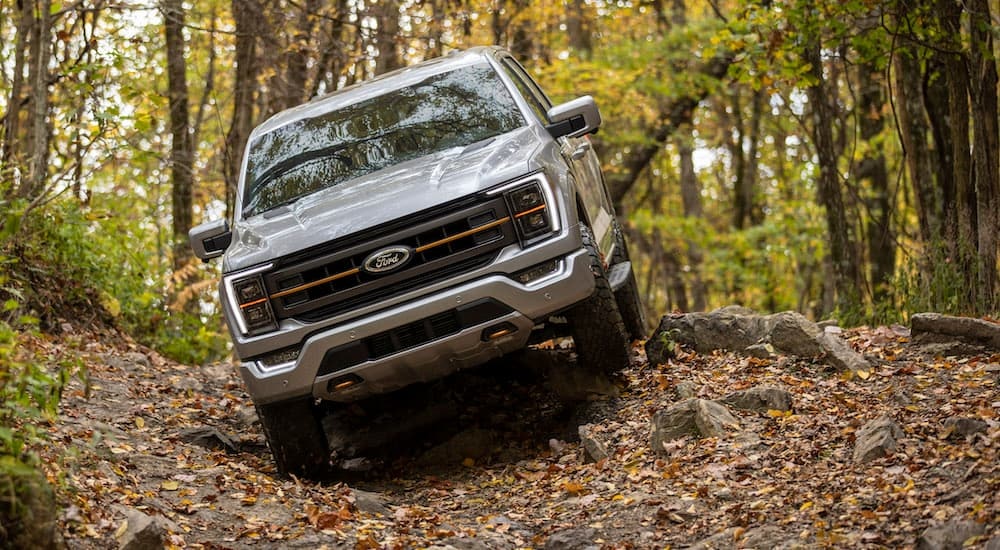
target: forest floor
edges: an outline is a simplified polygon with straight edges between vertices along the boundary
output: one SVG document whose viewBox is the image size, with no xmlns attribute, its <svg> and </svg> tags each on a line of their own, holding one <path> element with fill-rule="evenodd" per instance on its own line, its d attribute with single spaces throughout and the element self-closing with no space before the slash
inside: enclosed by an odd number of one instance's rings
<svg viewBox="0 0 1000 550">
<path fill-rule="evenodd" d="M 320 483 L 276 476 L 252 405 L 232 365 L 191 366 L 176 364 L 124 339 L 84 333 L 38 338 L 31 344 L 50 354 L 78 353 L 89 367 L 89 389 L 75 381 L 64 394 L 60 416 L 48 428 L 55 445 L 41 451 L 59 488 L 61 534 L 69 548 L 149 547 L 226 548 L 582 548 L 913 547 L 928 527 L 971 520 L 981 534 L 966 543 L 992 549 L 1000 532 L 1000 354 L 982 351 L 950 356 L 910 344 L 905 327 L 845 330 L 845 339 L 874 364 L 871 371 L 841 374 L 821 362 L 791 358 L 755 359 L 727 353 L 699 354 L 683 351 L 667 364 L 649 366 L 638 343 L 632 365 L 617 379 L 618 393 L 569 406 L 556 399 L 539 370 L 516 360 L 501 361 L 401 395 L 385 414 L 402 419 L 435 407 L 446 412 L 392 440 L 374 456 L 352 461 L 352 471 Z M 793 411 L 736 412 L 741 429 L 722 438 L 680 438 L 655 453 L 650 446 L 650 415 L 676 402 L 679 385 L 707 400 L 756 385 L 779 386 L 791 392 Z M 851 460 L 856 430 L 879 416 L 890 416 L 904 431 L 893 454 L 864 464 Z M 577 433 L 581 423 L 608 449 L 608 458 L 588 463 Z M 988 424 L 986 430 L 958 438 L 944 420 L 970 416 Z"/>
</svg>

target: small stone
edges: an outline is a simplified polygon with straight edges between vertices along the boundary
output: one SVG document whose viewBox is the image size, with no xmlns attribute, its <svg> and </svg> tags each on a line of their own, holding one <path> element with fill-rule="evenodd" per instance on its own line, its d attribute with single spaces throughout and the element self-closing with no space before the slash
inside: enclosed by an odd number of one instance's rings
<svg viewBox="0 0 1000 550">
<path fill-rule="evenodd" d="M 769 343 L 758 343 L 747 347 L 745 350 L 746 354 L 752 357 L 760 359 L 768 359 L 774 357 L 776 353 L 774 346 Z"/>
<path fill-rule="evenodd" d="M 985 531 L 985 526 L 975 521 L 954 519 L 945 523 L 927 528 L 917 541 L 916 549 L 921 550 L 961 550 L 964 546 L 964 542 L 973 537 L 983 535 Z"/>
<path fill-rule="evenodd" d="M 129 510 L 127 514 L 127 528 L 119 538 L 119 550 L 161 550 L 164 546 L 165 531 L 160 523 L 153 518 L 137 510 Z"/>
<path fill-rule="evenodd" d="M 598 533 L 595 528 L 576 528 L 568 529 L 556 532 L 549 536 L 543 548 L 546 550 L 598 550 L 601 546 L 593 541 L 598 538 Z"/>
<path fill-rule="evenodd" d="M 792 397 L 788 391 L 773 386 L 758 386 L 751 388 L 731 393 L 722 399 L 722 402 L 737 409 L 757 411 L 763 412 L 768 410 L 791 411 Z"/>
<path fill-rule="evenodd" d="M 353 489 L 354 505 L 358 510 L 376 516 L 389 517 L 393 514 L 386 504 L 385 500 L 380 494 L 357 489 Z"/>
<path fill-rule="evenodd" d="M 579 435 L 584 452 L 584 458 L 586 462 L 596 463 L 609 458 L 609 454 L 603 442 L 594 436 L 591 425 L 583 425 L 578 428 Z"/>
<path fill-rule="evenodd" d="M 230 437 L 213 427 L 205 426 L 203 427 L 187 428 L 178 433 L 178 437 L 180 440 L 209 449 L 218 450 L 223 450 L 230 453 L 238 452 L 238 448 Z"/>
<path fill-rule="evenodd" d="M 979 433 L 985 432 L 989 425 L 983 420 L 977 418 L 961 417 L 952 417 L 944 420 L 944 438 L 951 439 L 961 439 Z"/>
<path fill-rule="evenodd" d="M 855 462 L 862 463 L 886 456 L 896 449 L 897 440 L 903 436 L 902 429 L 891 418 L 881 417 L 867 423 L 857 434 L 853 458 Z"/>
<path fill-rule="evenodd" d="M 738 428 L 740 423 L 729 411 L 725 406 L 713 401 L 698 399 L 688 399 L 666 409 L 654 413 L 651 423 L 651 444 L 654 452 L 663 452 L 663 443 L 691 435 L 702 437 L 717 437 L 725 434 L 728 430 Z"/>
<path fill-rule="evenodd" d="M 700 387 L 695 383 L 691 381 L 683 381 L 678 383 L 675 389 L 677 395 L 680 400 L 690 399 L 696 397 L 700 389 Z"/>
</svg>

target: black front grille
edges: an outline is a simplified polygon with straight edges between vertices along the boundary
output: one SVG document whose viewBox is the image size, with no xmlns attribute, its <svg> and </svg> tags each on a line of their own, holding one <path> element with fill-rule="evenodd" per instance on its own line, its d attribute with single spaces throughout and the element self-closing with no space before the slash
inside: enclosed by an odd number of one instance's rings
<svg viewBox="0 0 1000 550">
<path fill-rule="evenodd" d="M 283 261 L 280 268 L 266 275 L 265 282 L 275 314 L 279 319 L 294 318 L 311 323 L 354 309 L 488 265 L 502 248 L 518 241 L 503 198 L 497 198 L 479 204 L 458 209 L 450 208 L 411 226 L 380 235 L 365 243 L 358 243 L 330 252 L 320 252 L 314 257 L 293 262 Z M 411 254 L 405 267 L 382 274 L 370 273 L 363 266 L 367 257 L 387 247 L 405 247 Z"/>
<path fill-rule="evenodd" d="M 382 332 L 355 342 L 329 350 L 325 355 L 317 376 L 327 375 L 371 360 L 376 360 L 398 352 L 413 348 L 438 339 L 458 333 L 465 329 L 502 317 L 512 312 L 511 308 L 492 299 L 484 299 L 455 309 L 444 312 Z"/>
</svg>

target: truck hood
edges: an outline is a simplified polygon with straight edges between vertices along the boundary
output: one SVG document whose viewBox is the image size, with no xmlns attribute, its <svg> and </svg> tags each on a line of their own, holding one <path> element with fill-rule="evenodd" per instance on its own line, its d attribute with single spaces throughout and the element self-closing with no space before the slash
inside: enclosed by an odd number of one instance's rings
<svg viewBox="0 0 1000 550">
<path fill-rule="evenodd" d="M 348 181 L 301 198 L 293 204 L 238 221 L 234 225 L 233 243 L 226 252 L 224 272 L 237 271 L 340 238 L 461 198 L 523 175 L 540 167 L 535 157 L 541 141 L 534 127 L 524 127 L 515 131 L 464 147 L 454 148 L 403 163 Z"/>
</svg>

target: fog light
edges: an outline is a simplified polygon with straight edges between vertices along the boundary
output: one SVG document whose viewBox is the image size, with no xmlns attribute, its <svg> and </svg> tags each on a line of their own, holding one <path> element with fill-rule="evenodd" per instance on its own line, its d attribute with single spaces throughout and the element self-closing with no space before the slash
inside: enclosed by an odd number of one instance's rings
<svg viewBox="0 0 1000 550">
<path fill-rule="evenodd" d="M 482 340 L 485 341 L 490 341 L 495 340 L 513 333 L 517 331 L 517 327 L 508 322 L 505 322 L 488 328 L 483 331 Z"/>
<path fill-rule="evenodd" d="M 331 393 L 344 390 L 363 382 L 363 379 L 357 375 L 353 374 L 349 374 L 335 378 L 329 381 L 327 387 L 327 391 Z"/>
<path fill-rule="evenodd" d="M 550 261 L 534 266 L 527 270 L 520 272 L 515 275 L 516 279 L 523 284 L 527 284 L 555 272 L 558 268 L 559 264 L 559 260 L 550 260 Z"/>
</svg>

